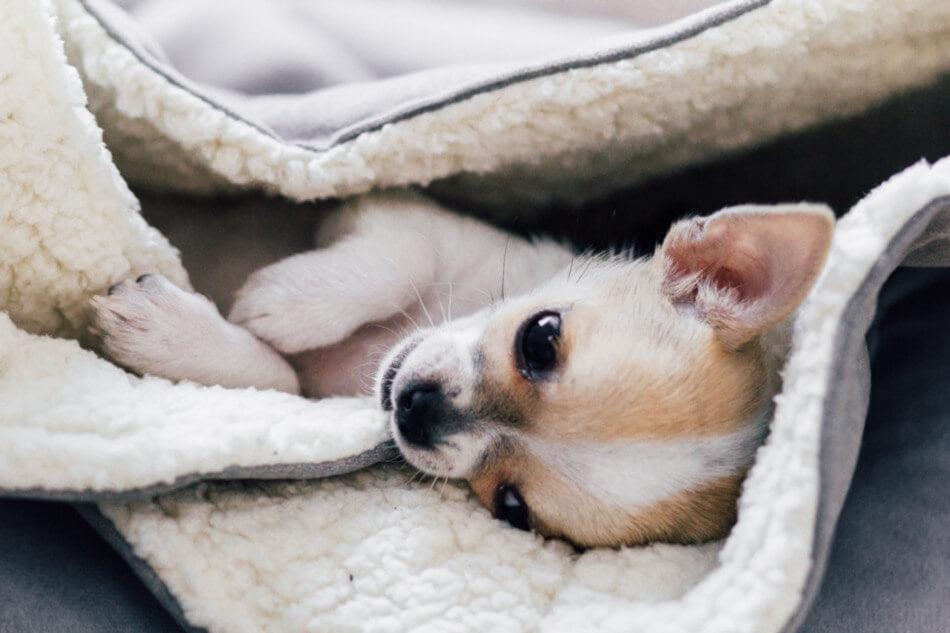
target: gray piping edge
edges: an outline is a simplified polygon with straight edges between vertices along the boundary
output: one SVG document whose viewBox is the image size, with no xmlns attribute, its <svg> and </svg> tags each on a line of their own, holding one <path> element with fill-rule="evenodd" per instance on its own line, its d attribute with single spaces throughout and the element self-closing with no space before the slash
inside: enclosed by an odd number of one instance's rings
<svg viewBox="0 0 950 633">
<path fill-rule="evenodd" d="M 180 476 L 168 484 L 158 484 L 124 490 L 70 490 L 66 489 L 50 490 L 39 488 L 0 490 L 0 497 L 23 498 L 51 501 L 80 502 L 126 502 L 144 499 L 172 492 L 203 481 L 240 480 L 266 480 L 285 479 L 298 480 L 315 479 L 344 474 L 359 470 L 380 462 L 395 459 L 399 454 L 391 440 L 355 455 L 327 462 L 278 464 L 253 466 L 232 466 L 210 473 L 194 473 Z"/>
<path fill-rule="evenodd" d="M 931 200 L 917 211 L 912 216 L 891 239 L 857 290 L 849 300 L 836 328 L 836 338 L 830 375 L 835 375 L 844 370 L 845 361 L 859 351 L 859 346 L 865 345 L 866 327 L 859 333 L 852 331 L 842 331 L 845 324 L 854 322 L 852 315 L 861 308 L 869 298 L 876 298 L 883 284 L 905 258 L 914 242 L 926 229 L 939 211 L 950 208 L 950 196 L 941 196 Z M 826 495 L 819 494 L 818 509 L 813 527 L 812 564 L 802 590 L 798 605 L 780 633 L 793 633 L 801 627 L 808 615 L 821 587 L 836 529 L 847 492 L 835 506 L 830 506 Z M 821 460 L 821 454 L 827 445 L 828 421 L 840 403 L 840 391 L 830 390 L 826 392 L 822 415 L 821 442 L 819 448 L 819 492 L 826 472 L 827 460 Z M 826 525 L 824 519 L 830 512 L 835 514 L 835 519 Z M 857 462 L 856 452 L 849 483 Z M 854 440 L 860 443 L 860 437 Z"/>
<path fill-rule="evenodd" d="M 73 509 L 121 556 L 150 592 L 187 633 L 208 633 L 207 629 L 193 626 L 188 622 L 181 605 L 158 575 L 146 561 L 137 555 L 109 518 L 105 516 L 97 506 L 91 503 L 73 504 Z"/>
<path fill-rule="evenodd" d="M 215 109 L 282 143 L 321 153 L 366 133 L 379 130 L 385 125 L 402 121 L 437 110 L 480 94 L 545 76 L 629 59 L 676 44 L 770 4 L 773 0 L 745 0 L 712 15 L 706 20 L 650 41 L 621 49 L 565 61 L 544 64 L 506 73 L 495 79 L 481 81 L 419 102 L 400 105 L 387 112 L 335 132 L 322 144 L 284 140 L 262 125 L 251 122 L 205 95 L 196 93 L 144 57 L 119 34 L 110 25 L 90 4 L 89 0 L 79 0 L 89 15 L 93 17 L 112 39 L 124 47 L 143 64 L 166 79 L 171 84 L 190 93 Z"/>
</svg>

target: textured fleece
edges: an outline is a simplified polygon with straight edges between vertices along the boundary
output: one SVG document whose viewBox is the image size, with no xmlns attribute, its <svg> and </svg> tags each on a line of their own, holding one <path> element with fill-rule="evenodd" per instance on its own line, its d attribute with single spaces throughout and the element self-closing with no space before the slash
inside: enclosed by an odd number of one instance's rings
<svg viewBox="0 0 950 633">
<path fill-rule="evenodd" d="M 6 315 L 0 313 L 0 414 L 0 488 L 57 491 L 119 491 L 170 483 L 194 473 L 212 474 L 230 468 L 333 462 L 371 450 L 387 439 L 382 413 L 369 399 L 343 398 L 312 401 L 274 391 L 238 390 L 173 383 L 154 377 L 138 378 L 80 348 L 74 341 L 31 335 L 15 328 Z M 248 472 L 243 476 L 267 476 L 263 468 L 258 473 Z M 292 476 L 293 471 L 277 471 L 277 476 Z M 306 468 L 296 476 L 307 476 Z"/>
<path fill-rule="evenodd" d="M 182 286 L 188 283 L 175 251 L 159 233 L 146 225 L 138 212 L 138 204 L 113 164 L 96 123 L 88 111 L 77 71 L 66 63 L 63 46 L 55 31 L 45 2 L 12 1 L 0 4 L 0 213 L 0 308 L 22 327 L 32 331 L 76 334 L 82 329 L 84 304 L 91 294 L 124 277 L 149 270 L 158 270 Z"/>
</svg>

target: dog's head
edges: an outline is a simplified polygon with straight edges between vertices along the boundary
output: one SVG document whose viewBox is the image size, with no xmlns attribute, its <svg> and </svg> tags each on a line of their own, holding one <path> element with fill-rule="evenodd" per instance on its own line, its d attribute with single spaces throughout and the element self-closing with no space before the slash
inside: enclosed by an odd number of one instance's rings
<svg viewBox="0 0 950 633">
<path fill-rule="evenodd" d="M 381 366 L 376 388 L 384 408 L 390 411 L 393 436 L 407 461 L 431 475 L 466 479 L 486 508 L 516 526 L 566 538 L 580 545 L 619 545 L 652 541 L 697 542 L 722 536 L 732 524 L 739 487 L 765 429 L 783 355 L 782 327 L 812 286 L 824 262 L 833 230 L 833 216 L 823 207 L 796 205 L 766 209 L 742 207 L 675 224 L 653 258 L 594 257 L 579 259 L 569 269 L 527 295 L 505 300 L 472 316 L 413 334 L 393 349 Z"/>
</svg>

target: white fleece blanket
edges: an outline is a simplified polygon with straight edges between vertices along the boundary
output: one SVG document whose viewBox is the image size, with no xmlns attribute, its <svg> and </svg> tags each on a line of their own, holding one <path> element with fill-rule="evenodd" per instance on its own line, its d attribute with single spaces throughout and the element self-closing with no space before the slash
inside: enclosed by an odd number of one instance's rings
<svg viewBox="0 0 950 633">
<path fill-rule="evenodd" d="M 0 489 L 14 495 L 99 501 L 122 551 L 185 626 L 212 631 L 579 631 L 780 631 L 803 606 L 802 593 L 813 593 L 823 428 L 838 415 L 861 380 L 838 375 L 863 359 L 863 332 L 876 288 L 946 205 L 950 190 L 950 163 L 917 164 L 883 184 L 842 218 L 825 274 L 802 309 L 771 432 L 744 487 L 737 526 L 723 544 L 585 551 L 513 530 L 490 518 L 462 486 L 409 482 L 410 472 L 389 463 L 328 480 L 286 483 L 204 483 L 172 492 L 198 479 L 307 478 L 348 472 L 388 458 L 382 417 L 366 399 L 311 401 L 276 393 L 203 387 L 132 376 L 84 349 L 87 298 L 126 277 L 157 270 L 185 287 L 189 282 L 174 247 L 144 222 L 125 180 L 195 193 L 258 189 L 297 199 L 319 199 L 388 186 L 432 183 L 464 200 L 492 185 L 487 206 L 581 202 L 616 187 L 827 119 L 859 111 L 902 88 L 926 85 L 950 68 L 950 6 L 940 0 L 731 2 L 665 27 L 616 37 L 579 56 L 503 68 L 430 98 L 423 106 L 398 104 L 322 139 L 291 138 L 243 97 L 223 96 L 160 65 L 100 0 L 6 1 L 0 7 L 0 344 Z M 930 261 L 947 262 L 945 243 L 931 234 Z M 859 332 L 843 334 L 843 323 L 857 323 Z"/>
</svg>

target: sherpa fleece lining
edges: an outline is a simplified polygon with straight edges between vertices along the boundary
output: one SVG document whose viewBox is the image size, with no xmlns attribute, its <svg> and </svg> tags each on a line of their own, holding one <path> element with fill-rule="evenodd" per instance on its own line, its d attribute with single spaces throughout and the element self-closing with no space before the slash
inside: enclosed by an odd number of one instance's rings
<svg viewBox="0 0 950 633">
<path fill-rule="evenodd" d="M 387 457 L 386 435 L 382 412 L 367 398 L 341 398 L 313 401 L 273 391 L 234 390 L 183 383 L 176 385 L 155 377 L 137 378 L 102 360 L 72 341 L 31 335 L 16 328 L 5 314 L 0 313 L 0 432 L 0 483 L 12 495 L 76 500 L 139 497 L 178 488 L 203 478 L 307 478 L 348 472 Z"/>
<path fill-rule="evenodd" d="M 0 309 L 10 314 L 21 328 L 34 332 L 77 336 L 85 331 L 84 308 L 89 295 L 118 279 L 155 270 L 182 286 L 187 287 L 188 280 L 175 251 L 159 233 L 145 223 L 138 213 L 138 203 L 112 162 L 110 153 L 102 143 L 102 134 L 88 110 L 82 84 L 76 70 L 68 64 L 45 3 L 13 1 L 0 3 L 0 210 Z"/>
</svg>

